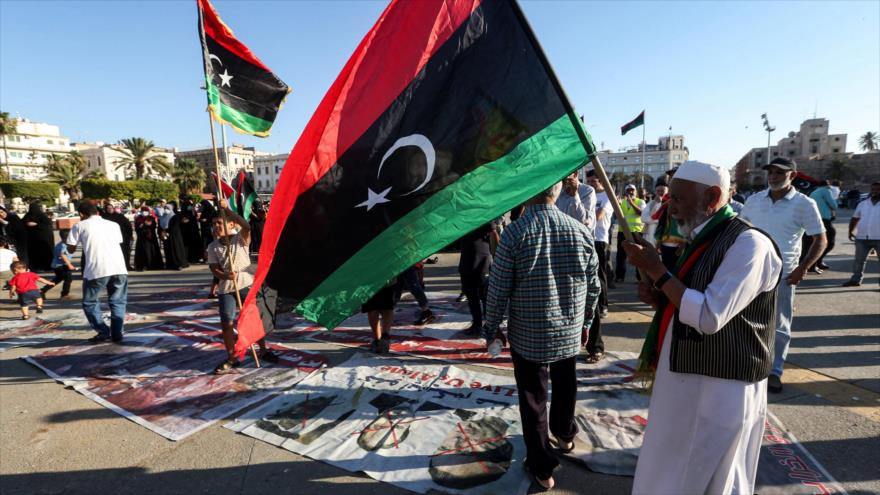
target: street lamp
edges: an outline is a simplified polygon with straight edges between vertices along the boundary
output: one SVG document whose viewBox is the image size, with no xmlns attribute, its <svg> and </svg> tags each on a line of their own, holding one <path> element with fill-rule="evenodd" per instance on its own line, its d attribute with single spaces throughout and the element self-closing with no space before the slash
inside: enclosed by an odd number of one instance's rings
<svg viewBox="0 0 880 495">
<path fill-rule="evenodd" d="M 760 116 L 763 120 L 763 125 L 765 130 L 768 134 L 767 157 L 766 156 L 767 166 L 770 162 L 770 158 L 771 134 L 777 128 L 771 126 L 767 118 L 767 114 L 764 113 Z"/>
</svg>

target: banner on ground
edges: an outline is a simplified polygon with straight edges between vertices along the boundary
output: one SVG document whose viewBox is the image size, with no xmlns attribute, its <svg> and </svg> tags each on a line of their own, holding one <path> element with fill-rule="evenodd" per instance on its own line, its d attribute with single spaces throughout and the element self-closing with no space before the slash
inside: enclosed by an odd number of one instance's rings
<svg viewBox="0 0 880 495">
<path fill-rule="evenodd" d="M 24 358 L 54 378 L 101 405 L 171 440 L 180 440 L 242 409 L 292 386 L 326 363 L 325 358 L 317 353 L 281 348 L 274 349 L 281 359 L 278 365 L 263 364 L 263 368 L 241 367 L 226 375 L 213 375 L 213 368 L 226 358 L 226 351 L 217 339 L 205 339 L 197 332 L 211 330 L 192 323 L 179 322 L 163 324 L 127 333 L 124 346 L 113 343 L 67 346 Z"/>
<path fill-rule="evenodd" d="M 362 471 L 371 477 L 419 493 L 431 491 L 478 494 L 501 493 L 512 495 L 525 494 L 531 482 L 522 465 L 525 454 L 513 377 L 481 373 L 443 365 L 418 365 L 398 360 L 356 356 L 343 364 L 317 372 L 294 388 L 230 423 L 226 427 L 302 455 L 354 472 Z"/>
</svg>

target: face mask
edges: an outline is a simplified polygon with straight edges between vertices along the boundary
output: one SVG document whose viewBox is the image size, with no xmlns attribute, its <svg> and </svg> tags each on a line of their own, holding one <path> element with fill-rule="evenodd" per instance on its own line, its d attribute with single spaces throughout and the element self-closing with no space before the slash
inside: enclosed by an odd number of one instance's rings
<svg viewBox="0 0 880 495">
<path fill-rule="evenodd" d="M 138 213 L 140 214 L 138 215 L 145 217 L 149 215 L 149 212 L 143 211 L 142 211 Z"/>
<path fill-rule="evenodd" d="M 172 213 L 173 211 L 172 207 L 165 207 L 166 214 L 167 213 Z"/>
</svg>

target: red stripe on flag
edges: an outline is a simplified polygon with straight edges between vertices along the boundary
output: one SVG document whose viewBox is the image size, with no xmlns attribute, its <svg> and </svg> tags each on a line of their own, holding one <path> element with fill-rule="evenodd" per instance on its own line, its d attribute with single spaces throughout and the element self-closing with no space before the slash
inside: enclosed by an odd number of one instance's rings
<svg viewBox="0 0 880 495">
<path fill-rule="evenodd" d="M 259 261 L 253 287 L 259 289 L 266 277 L 282 230 L 299 195 L 313 186 L 388 107 L 412 81 L 436 52 L 469 17 L 480 4 L 482 0 L 393 0 L 358 46 L 321 102 L 291 152 L 282 170 L 269 212 L 259 255 Z M 264 336 L 264 329 L 254 301 L 258 290 L 251 290 L 239 317 L 236 351 L 242 357 L 250 345 Z"/>
<path fill-rule="evenodd" d="M 199 8 L 204 12 L 202 16 L 205 34 L 224 47 L 242 59 L 268 72 L 273 72 L 267 67 L 251 52 L 249 48 L 239 41 L 234 35 L 231 29 L 223 23 L 215 9 L 208 0 L 196 0 Z"/>
</svg>

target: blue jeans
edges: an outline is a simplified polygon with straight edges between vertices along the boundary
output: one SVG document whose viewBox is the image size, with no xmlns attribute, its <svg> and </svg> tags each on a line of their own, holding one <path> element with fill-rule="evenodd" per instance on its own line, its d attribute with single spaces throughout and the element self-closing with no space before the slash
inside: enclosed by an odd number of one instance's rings
<svg viewBox="0 0 880 495">
<path fill-rule="evenodd" d="M 122 340 L 127 299 L 128 281 L 126 274 L 122 274 L 88 280 L 84 280 L 82 307 L 89 323 L 99 336 L 111 338 L 115 341 Z M 100 305 L 98 298 L 101 290 L 106 288 L 111 315 L 111 324 L 109 328 L 103 320 Z"/>
<path fill-rule="evenodd" d="M 400 285 L 398 290 L 402 293 L 402 289 L 408 290 L 414 297 L 421 308 L 424 308 L 428 306 L 428 301 L 425 293 L 419 281 L 418 272 L 414 265 L 400 274 L 399 277 Z"/>
<path fill-rule="evenodd" d="M 855 255 L 853 267 L 853 274 L 850 281 L 861 283 L 864 276 L 864 272 L 867 261 L 868 255 L 871 249 L 875 249 L 878 259 L 880 259 L 880 240 L 856 239 L 855 242 Z"/>
<path fill-rule="evenodd" d="M 793 307 L 796 286 L 790 285 L 785 281 L 789 274 L 785 271 L 777 289 L 776 314 L 776 327 L 774 349 L 774 360 L 771 374 L 782 377 L 784 364 L 788 351 L 791 338 L 791 331 L 793 316 Z"/>
</svg>

